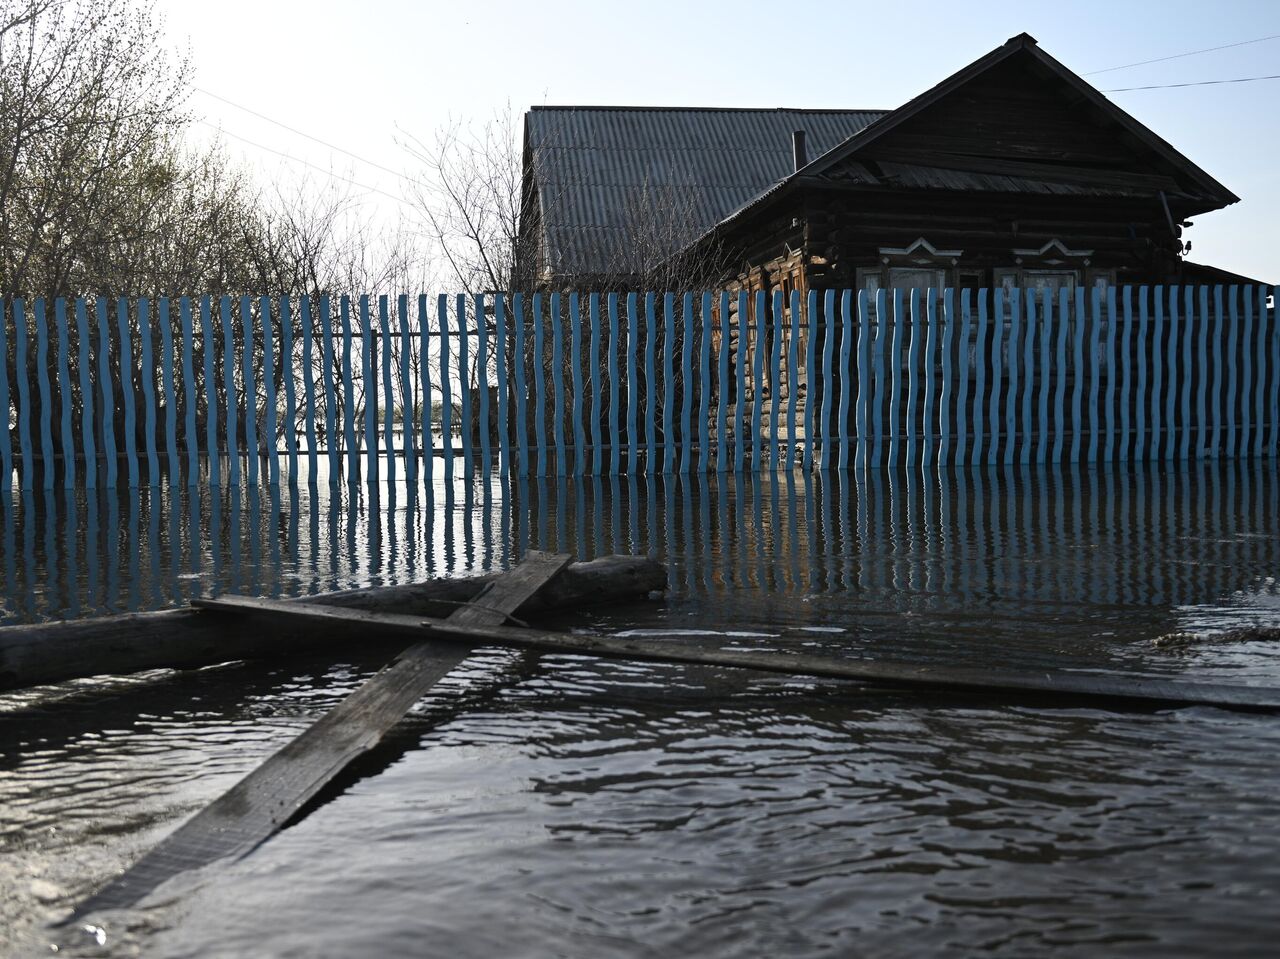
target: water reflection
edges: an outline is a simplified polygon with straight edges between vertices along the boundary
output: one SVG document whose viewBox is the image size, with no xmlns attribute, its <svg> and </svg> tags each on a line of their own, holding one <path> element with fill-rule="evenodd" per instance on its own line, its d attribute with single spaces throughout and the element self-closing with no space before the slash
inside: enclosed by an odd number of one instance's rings
<svg viewBox="0 0 1280 959">
<path fill-rule="evenodd" d="M 612 552 L 653 553 L 670 564 L 675 594 L 692 598 L 732 594 L 737 605 L 765 616 L 847 612 L 856 599 L 858 611 L 921 615 L 1003 610 L 1016 619 L 1101 615 L 1113 607 L 1183 608 L 1275 584 L 1280 483 L 1269 464 L 1225 463 L 1119 469 L 1008 467 L 940 472 L 804 473 L 500 480 L 488 474 L 425 486 L 184 487 L 160 485 L 135 490 L 23 491 L 2 498 L 3 621 L 18 622 L 170 606 L 221 591 L 292 595 L 505 568 L 529 548 L 569 551 L 583 558 Z"/>
</svg>

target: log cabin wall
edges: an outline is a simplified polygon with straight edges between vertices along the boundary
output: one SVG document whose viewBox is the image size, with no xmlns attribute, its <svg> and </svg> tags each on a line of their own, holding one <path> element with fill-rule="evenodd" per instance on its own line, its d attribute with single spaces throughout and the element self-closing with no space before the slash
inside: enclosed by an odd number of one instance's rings
<svg viewBox="0 0 1280 959">
<path fill-rule="evenodd" d="M 735 253 L 720 280 L 727 289 L 798 291 L 866 288 L 869 277 L 879 277 L 879 285 L 891 288 L 896 271 L 936 271 L 942 285 L 963 288 L 996 287 L 1011 278 L 1019 285 L 1033 286 L 1041 276 L 1071 274 L 1080 285 L 1174 282 L 1178 277 L 1178 243 L 1160 209 L 1153 210 L 1151 201 L 1054 197 L 1030 204 L 1024 196 L 886 194 L 814 191 L 797 204 L 802 216 L 781 215 L 754 228 L 764 233 L 725 244 Z"/>
</svg>

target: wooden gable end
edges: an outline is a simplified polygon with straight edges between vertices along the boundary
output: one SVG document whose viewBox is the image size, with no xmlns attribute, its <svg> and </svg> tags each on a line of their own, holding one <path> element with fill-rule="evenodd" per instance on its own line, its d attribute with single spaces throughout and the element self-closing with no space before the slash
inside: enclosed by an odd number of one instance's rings
<svg viewBox="0 0 1280 959">
<path fill-rule="evenodd" d="M 1158 197 L 1161 193 L 1184 212 L 1198 212 L 1232 202 L 1210 190 L 1174 162 L 1149 147 L 1072 84 L 1058 76 L 1028 52 L 1001 60 L 930 102 L 878 136 L 872 128 L 862 144 L 821 173 L 824 178 L 888 187 L 1095 196 Z"/>
</svg>

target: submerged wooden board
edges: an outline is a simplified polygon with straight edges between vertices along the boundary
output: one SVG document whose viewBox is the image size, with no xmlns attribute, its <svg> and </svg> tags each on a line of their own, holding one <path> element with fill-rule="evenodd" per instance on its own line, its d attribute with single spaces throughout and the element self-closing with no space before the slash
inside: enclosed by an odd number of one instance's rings
<svg viewBox="0 0 1280 959">
<path fill-rule="evenodd" d="M 0 626 L 0 691 L 105 674 L 124 674 L 150 669 L 185 669 L 237 660 L 294 657 L 328 649 L 342 649 L 351 643 L 349 629 L 328 630 L 313 622 L 294 622 L 269 634 L 258 631 L 227 631 L 219 621 L 188 608 L 33 624 Z M 516 611 L 524 620 L 549 609 L 625 601 L 667 588 L 665 566 L 646 557 L 617 555 L 572 564 Z M 495 573 L 480 577 L 445 578 L 395 586 L 347 590 L 288 601 L 446 617 L 460 604 L 471 600 L 484 584 L 497 578 Z"/>
<path fill-rule="evenodd" d="M 1059 705 L 1065 702 L 1083 706 L 1114 704 L 1157 706 L 1205 705 L 1257 711 L 1280 711 L 1280 689 L 1064 672 L 991 671 L 880 661 L 870 662 L 804 654 L 690 648 L 667 642 L 615 639 L 500 626 L 461 624 L 452 621 L 228 596 L 222 600 L 195 601 L 199 608 L 245 616 L 247 621 L 278 624 L 296 618 L 332 625 L 343 621 L 360 630 L 414 637 L 427 630 L 442 639 L 611 658 L 720 666 L 794 675 L 853 680 L 885 686 L 988 693 L 1029 695 Z"/>
<path fill-rule="evenodd" d="M 168 879 L 222 858 L 246 854 L 282 826 L 350 762 L 373 747 L 435 683 L 470 655 L 470 647 L 456 643 L 443 657 L 438 644 L 419 641 L 307 729 L 167 837 L 118 878 L 79 905 L 67 922 L 96 910 L 131 907 Z M 462 628 L 481 629 L 499 624 L 567 566 L 570 555 L 529 552 L 519 566 L 487 584 L 471 605 L 460 608 L 445 621 Z"/>
</svg>

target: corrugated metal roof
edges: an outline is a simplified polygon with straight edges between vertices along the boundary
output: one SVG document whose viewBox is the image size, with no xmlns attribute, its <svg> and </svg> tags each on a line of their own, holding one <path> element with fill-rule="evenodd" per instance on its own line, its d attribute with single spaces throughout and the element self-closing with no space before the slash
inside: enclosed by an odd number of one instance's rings
<svg viewBox="0 0 1280 959">
<path fill-rule="evenodd" d="M 889 111 L 843 110 L 593 107 L 536 107 L 526 115 L 526 132 L 532 153 L 547 239 L 548 266 L 556 273 L 634 273 L 677 250 L 793 172 L 792 133 L 804 129 L 808 156 L 819 157 Z"/>
</svg>

